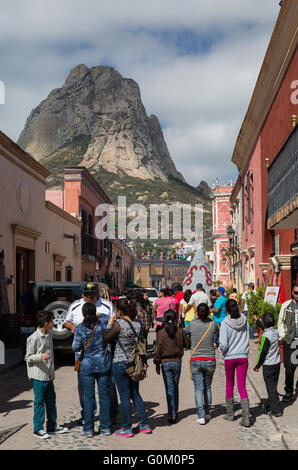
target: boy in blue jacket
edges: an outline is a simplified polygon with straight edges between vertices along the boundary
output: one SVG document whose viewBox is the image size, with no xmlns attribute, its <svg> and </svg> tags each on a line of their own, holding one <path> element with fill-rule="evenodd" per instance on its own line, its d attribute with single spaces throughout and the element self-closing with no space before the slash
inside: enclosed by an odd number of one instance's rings
<svg viewBox="0 0 298 470">
<path fill-rule="evenodd" d="M 275 417 L 279 417 L 283 414 L 279 399 L 277 388 L 280 370 L 279 342 L 277 329 L 274 328 L 274 316 L 271 314 L 264 314 L 263 318 L 264 332 L 261 338 L 259 349 L 259 353 L 256 365 L 253 371 L 258 372 L 261 366 L 263 365 L 263 376 L 268 394 L 268 398 L 265 403 L 265 413 L 271 412 L 269 413 Z"/>
</svg>

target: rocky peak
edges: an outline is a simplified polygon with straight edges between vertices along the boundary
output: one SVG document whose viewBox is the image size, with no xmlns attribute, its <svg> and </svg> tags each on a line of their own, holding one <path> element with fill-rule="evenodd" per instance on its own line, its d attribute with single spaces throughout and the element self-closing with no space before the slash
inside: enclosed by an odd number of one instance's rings
<svg viewBox="0 0 298 470">
<path fill-rule="evenodd" d="M 147 179 L 159 178 L 166 181 L 170 175 L 184 181 L 183 177 L 177 170 L 171 158 L 165 142 L 160 124 L 157 117 L 153 115 L 148 117 L 142 103 L 138 84 L 134 80 L 124 78 L 112 67 L 96 66 L 89 69 L 86 65 L 80 64 L 71 70 L 62 88 L 56 89 L 32 111 L 19 138 L 18 143 L 24 150 L 31 153 L 38 161 L 48 157 L 59 158 L 63 149 L 63 156 L 68 147 L 72 145 L 74 141 L 79 144 L 81 138 L 84 144 L 79 147 L 81 152 L 81 160 L 80 164 L 96 171 L 101 165 L 108 171 L 120 174 L 127 174 L 138 178 Z M 80 155 L 76 155 L 76 160 Z"/>
</svg>

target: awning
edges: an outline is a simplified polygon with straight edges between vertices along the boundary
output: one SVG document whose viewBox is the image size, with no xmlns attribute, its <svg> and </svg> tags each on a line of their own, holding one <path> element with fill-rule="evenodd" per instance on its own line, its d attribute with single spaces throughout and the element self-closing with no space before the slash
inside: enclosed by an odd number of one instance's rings
<svg viewBox="0 0 298 470">
<path fill-rule="evenodd" d="M 126 281 L 125 286 L 128 287 L 134 288 L 138 288 L 141 286 L 134 284 L 134 283 L 130 281 Z"/>
</svg>

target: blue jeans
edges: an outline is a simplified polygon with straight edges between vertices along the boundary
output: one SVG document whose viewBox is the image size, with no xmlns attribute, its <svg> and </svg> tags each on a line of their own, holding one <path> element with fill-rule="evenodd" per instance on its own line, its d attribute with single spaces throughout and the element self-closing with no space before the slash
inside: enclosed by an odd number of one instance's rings
<svg viewBox="0 0 298 470">
<path fill-rule="evenodd" d="M 113 370 L 113 380 L 117 387 L 120 398 L 121 404 L 121 410 L 124 430 L 131 430 L 131 411 L 130 400 L 132 400 L 136 407 L 140 420 L 140 425 L 143 426 L 147 424 L 147 415 L 144 403 L 142 398 L 139 393 L 139 383 L 133 382 L 129 377 L 126 372 L 126 365 L 127 361 L 122 361 L 120 362 L 114 362 L 112 370 Z"/>
<path fill-rule="evenodd" d="M 112 421 L 116 420 L 116 419 L 118 412 L 118 399 L 115 385 L 112 381 L 112 376 L 110 379 L 110 390 L 111 408 L 111 419 Z"/>
<path fill-rule="evenodd" d="M 249 337 L 250 339 L 254 339 L 254 334 L 255 328 L 250 325 L 249 326 Z M 243 312 L 247 319 L 248 317 L 248 311 L 245 311 Z"/>
<path fill-rule="evenodd" d="M 179 382 L 181 371 L 181 362 L 165 362 L 161 364 L 162 373 L 166 391 L 167 402 L 168 408 L 168 414 L 169 418 L 174 418 L 178 412 L 179 402 Z"/>
<path fill-rule="evenodd" d="M 81 374 L 78 373 L 77 375 L 78 379 L 78 387 L 79 399 L 81 407 L 81 418 L 84 419 L 84 395 L 82 382 L 81 378 Z M 97 406 L 95 396 L 94 394 L 93 410 L 93 414 L 95 415 L 97 411 Z"/>
<path fill-rule="evenodd" d="M 94 432 L 94 418 L 93 420 L 94 413 L 95 391 L 95 384 L 97 382 L 100 410 L 99 416 L 100 424 L 100 431 L 107 431 L 111 429 L 110 408 L 110 372 L 106 373 L 95 373 L 84 375 L 79 373 L 83 390 L 84 402 L 84 423 L 83 432 Z"/>
<path fill-rule="evenodd" d="M 200 360 L 191 362 L 191 371 L 193 375 L 194 385 L 195 399 L 197 411 L 198 418 L 205 418 L 206 414 L 210 414 L 210 408 L 212 401 L 212 396 L 211 387 L 212 381 L 216 366 L 216 361 L 198 361 Z"/>
<path fill-rule="evenodd" d="M 43 430 L 44 423 L 45 419 L 45 409 L 47 413 L 47 431 L 51 432 L 55 431 L 56 427 L 57 412 L 56 407 L 56 396 L 53 381 L 41 381 L 33 379 L 34 403 L 34 415 L 33 420 L 34 428 L 34 432 L 37 431 Z"/>
</svg>

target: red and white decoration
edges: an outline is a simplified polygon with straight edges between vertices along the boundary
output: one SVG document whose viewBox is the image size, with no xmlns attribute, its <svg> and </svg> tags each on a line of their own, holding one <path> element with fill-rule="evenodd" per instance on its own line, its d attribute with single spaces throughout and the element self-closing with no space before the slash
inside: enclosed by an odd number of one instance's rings
<svg viewBox="0 0 298 470">
<path fill-rule="evenodd" d="M 227 253 L 229 248 L 229 240 L 227 232 L 228 227 L 231 225 L 230 202 L 230 198 L 233 188 L 232 182 L 226 186 L 219 186 L 218 182 L 212 189 L 213 221 L 213 240 L 214 262 L 213 281 L 220 281 L 221 285 L 227 289 L 230 287 L 230 273 L 229 258 Z"/>
</svg>

